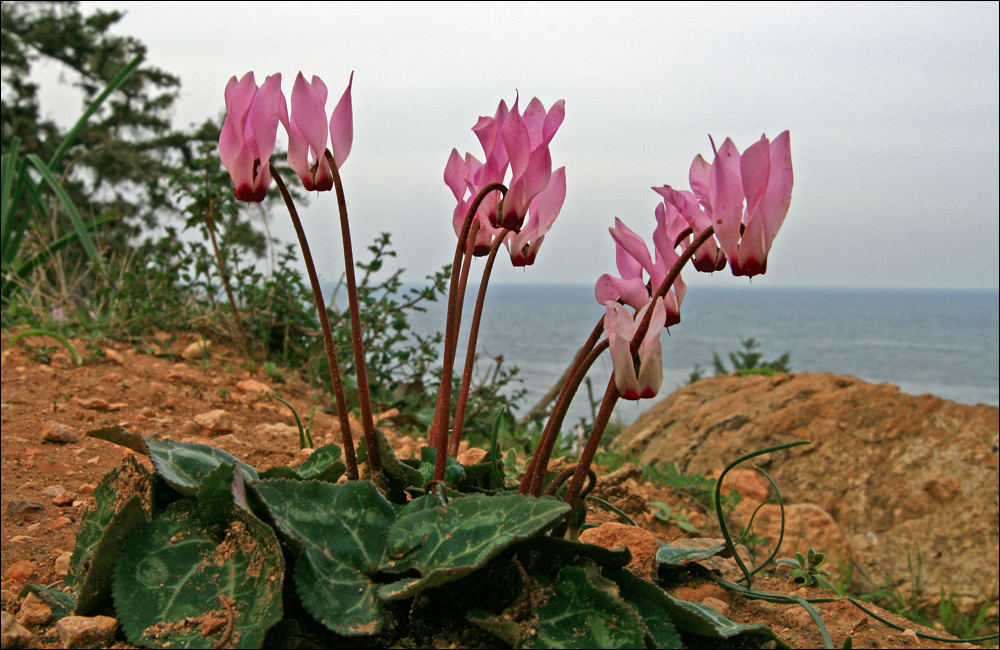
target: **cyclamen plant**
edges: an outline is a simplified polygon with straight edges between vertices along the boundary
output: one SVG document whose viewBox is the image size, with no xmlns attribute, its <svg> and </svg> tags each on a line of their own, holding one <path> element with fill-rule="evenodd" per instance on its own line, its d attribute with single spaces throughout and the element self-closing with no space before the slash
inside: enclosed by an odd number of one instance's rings
<svg viewBox="0 0 1000 650">
<path fill-rule="evenodd" d="M 90 433 L 150 457 L 153 476 L 132 460 L 105 478 L 95 493 L 97 507 L 85 516 L 67 583 L 79 593 L 73 601 L 37 587 L 42 596 L 80 614 L 98 611 L 111 597 L 131 643 L 207 647 L 258 645 L 281 618 L 286 556 L 301 606 L 334 634 L 348 636 L 383 634 L 401 612 L 394 604 L 475 573 L 545 591 L 544 597 L 512 598 L 500 623 L 493 612 L 471 609 L 464 618 L 515 647 L 680 646 L 675 624 L 700 635 L 769 634 L 755 626 L 738 626 L 701 605 L 681 602 L 624 570 L 629 555 L 577 542 L 595 453 L 617 400 L 654 398 L 662 386 L 661 330 L 678 323 L 686 288 L 679 273 L 690 260 L 697 271 L 755 275 L 766 272 L 766 256 L 788 210 L 793 182 L 788 132 L 754 143 L 742 155 L 728 138 L 709 164 L 699 155 L 690 166 L 691 192 L 658 187 L 652 255 L 643 239 L 617 219 L 610 230 L 616 249 L 618 275 L 602 274 L 595 286 L 595 298 L 605 311 L 571 366 L 521 483 L 506 480 L 496 437 L 484 460 L 466 467 L 457 462 L 481 316 L 490 274 L 501 246 L 515 266 L 531 266 L 565 201 L 566 170 L 553 167 L 550 145 L 565 117 L 564 101 L 500 104 L 492 117 L 481 117 L 473 129 L 483 147 L 483 161 L 453 149 L 443 175 L 457 202 L 452 219 L 458 239 L 452 263 L 439 393 L 428 442 L 418 459 L 398 459 L 373 421 L 348 215 L 340 171 L 353 147 L 352 78 L 328 119 L 326 84 L 297 75 L 288 105 L 277 73 L 259 85 L 249 73 L 229 81 L 225 93 L 227 115 L 220 138 L 219 152 L 240 201 L 261 202 L 273 183 L 282 195 L 297 233 L 323 332 L 343 444 L 320 447 L 301 467 L 276 467 L 260 473 L 218 449 L 203 445 L 148 440 L 113 426 Z M 288 133 L 288 162 L 307 191 L 335 191 L 339 208 L 363 441 L 354 445 L 345 392 L 326 309 L 304 229 L 287 186 L 271 161 L 279 124 Z M 592 364 L 608 348 L 615 368 L 592 430 L 577 464 L 548 481 L 548 465 L 571 401 Z M 475 257 L 486 257 L 470 327 L 469 347 L 453 412 L 452 381 L 467 282 Z M 681 566 L 706 549 L 673 549 L 657 566 Z M 554 496 L 568 479 L 564 497 Z M 223 629 L 208 622 L 227 621 Z"/>
</svg>

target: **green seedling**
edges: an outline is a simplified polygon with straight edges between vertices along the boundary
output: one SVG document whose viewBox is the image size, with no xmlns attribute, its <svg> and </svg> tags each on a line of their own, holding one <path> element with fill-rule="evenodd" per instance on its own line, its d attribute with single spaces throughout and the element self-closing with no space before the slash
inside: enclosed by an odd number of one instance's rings
<svg viewBox="0 0 1000 650">
<path fill-rule="evenodd" d="M 776 563 L 794 567 L 790 573 L 790 577 L 796 582 L 805 586 L 817 586 L 839 593 L 837 589 L 828 579 L 833 574 L 829 571 L 822 568 L 827 556 L 810 547 L 805 555 L 800 552 L 795 552 L 795 558 L 779 558 Z"/>
<path fill-rule="evenodd" d="M 694 534 L 698 532 L 697 528 L 691 523 L 686 513 L 682 511 L 674 512 L 668 504 L 658 501 L 648 503 L 652 510 L 654 517 L 659 520 L 665 523 L 672 523 L 685 532 Z"/>
</svg>

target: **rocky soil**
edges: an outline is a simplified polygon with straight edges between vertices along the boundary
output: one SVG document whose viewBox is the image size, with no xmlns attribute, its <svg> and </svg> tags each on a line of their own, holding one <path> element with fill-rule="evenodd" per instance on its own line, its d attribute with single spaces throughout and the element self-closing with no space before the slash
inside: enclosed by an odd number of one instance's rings
<svg viewBox="0 0 1000 650">
<path fill-rule="evenodd" d="M 731 375 L 702 380 L 675 392 L 642 415 L 618 440 L 622 448 L 637 452 L 643 463 L 674 463 L 685 473 L 718 474 L 727 463 L 744 453 L 793 440 L 810 440 L 812 444 L 754 459 L 777 483 L 786 502 L 786 537 L 780 557 L 812 546 L 851 563 L 858 593 L 888 585 L 906 594 L 919 586 L 927 605 L 935 606 L 943 589 L 965 610 L 989 601 L 993 618 L 997 616 L 1000 536 L 998 489 L 998 407 L 961 405 L 928 395 L 911 397 L 890 384 L 872 385 L 846 375 L 799 373 L 772 377 Z M 743 469 L 733 477 L 747 499 L 741 514 L 745 517 L 767 496 L 767 484 L 753 469 Z M 759 512 L 754 530 L 760 536 L 776 540 L 779 518 L 777 505 L 768 505 Z"/>
<path fill-rule="evenodd" d="M 2 341 L 2 489 L 0 528 L 4 647 L 127 647 L 113 618 L 53 621 L 50 608 L 22 591 L 27 583 L 58 586 L 65 575 L 80 519 L 102 474 L 118 466 L 128 450 L 84 436 L 87 430 L 116 423 L 145 436 L 214 444 L 260 469 L 290 462 L 299 456 L 297 430 L 288 408 L 265 395 L 276 391 L 306 417 L 316 407 L 313 425 L 317 444 L 341 441 L 335 419 L 321 410 L 328 398 L 287 374 L 284 380 L 243 370 L 243 358 L 232 350 L 211 346 L 191 336 L 176 341 L 165 335 L 133 345 L 110 343 L 97 346 L 74 342 L 88 361 L 78 368 L 65 351 L 44 350 L 53 345 L 50 339 L 28 339 L 11 349 L 5 335 Z M 674 540 L 684 533 L 656 519 L 648 510 L 646 501 L 663 501 L 676 510 L 687 512 L 704 536 L 715 537 L 709 518 L 697 512 L 685 495 L 643 482 L 636 467 L 607 468 L 597 492 L 637 518 L 643 529 L 608 523 L 590 533 L 593 542 L 612 547 L 627 545 L 633 550 L 635 573 L 649 572 L 649 552 L 658 539 Z M 766 622 L 790 647 L 807 648 L 820 644 L 819 634 L 801 608 L 749 600 L 706 579 L 689 577 L 671 589 L 675 596 L 708 604 L 740 623 Z M 838 647 L 851 635 L 854 647 L 960 647 L 955 644 L 922 640 L 915 634 L 933 632 L 878 610 L 903 628 L 903 632 L 886 627 L 842 600 L 818 606 Z M 813 589 L 803 589 L 786 578 L 761 578 L 755 586 L 777 593 L 807 596 L 830 595 Z M 420 646 L 461 647 L 461 637 L 433 629 L 428 637 L 409 641 Z M 388 432 L 397 453 L 405 458 L 425 443 L 421 439 Z M 734 564 L 717 558 L 712 568 L 734 577 Z M 994 410 L 993 495 L 996 490 L 996 415 Z M 831 473 L 816 460 L 813 474 Z M 611 518 L 604 511 L 592 514 L 595 522 Z M 996 532 L 996 505 L 992 520 L 983 523 Z M 771 463 L 779 482 L 788 483 L 775 468 L 781 463 Z M 743 481 L 745 491 L 754 487 L 752 477 Z M 995 571 L 997 549 L 994 543 L 991 565 Z M 964 475 L 955 489 L 965 490 Z M 709 543 L 685 538 L 684 544 Z"/>
</svg>

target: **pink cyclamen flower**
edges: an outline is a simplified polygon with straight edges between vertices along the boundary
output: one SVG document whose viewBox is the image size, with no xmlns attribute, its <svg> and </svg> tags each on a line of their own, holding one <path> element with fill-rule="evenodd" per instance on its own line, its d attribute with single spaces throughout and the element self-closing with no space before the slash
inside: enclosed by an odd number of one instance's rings
<svg viewBox="0 0 1000 650">
<path fill-rule="evenodd" d="M 238 80 L 234 75 L 228 83 L 225 92 L 227 115 L 222 128 L 219 144 L 220 158 L 233 180 L 237 199 L 246 202 L 263 202 L 272 181 L 270 170 L 270 158 L 274 149 L 278 122 L 287 122 L 287 110 L 284 97 L 280 90 L 281 74 L 267 76 L 263 85 L 258 88 L 251 71 Z"/>
<path fill-rule="evenodd" d="M 653 311 L 648 329 L 639 346 L 637 357 L 633 357 L 631 350 L 631 342 L 649 307 L 649 303 L 636 313 L 634 319 L 626 307 L 610 299 L 606 304 L 605 326 L 614 368 L 614 375 L 616 386 L 622 398 L 630 400 L 646 399 L 656 396 L 662 384 L 662 353 L 659 337 L 663 330 L 666 317 L 666 310 L 662 299 L 658 297 L 652 307 Z"/>
<path fill-rule="evenodd" d="M 510 110 L 502 100 L 494 116 L 482 116 L 473 128 L 484 150 L 486 160 L 482 163 L 468 153 L 463 157 L 453 149 L 443 176 L 458 202 L 453 220 L 456 233 L 460 233 L 467 212 L 474 198 L 482 188 L 494 183 L 504 183 L 509 167 L 512 173 L 504 203 L 503 214 L 498 214 L 500 194 L 493 192 L 483 200 L 475 216 L 480 222 L 475 249 L 475 255 L 486 255 L 493 239 L 505 228 L 514 232 L 505 239 L 514 265 L 521 266 L 531 264 L 544 237 L 558 213 L 565 197 L 565 169 L 552 171 L 548 145 L 563 120 L 565 103 L 561 100 L 547 110 L 535 97 L 521 115 L 517 101 Z"/>
<path fill-rule="evenodd" d="M 518 111 L 518 102 L 516 101 L 503 125 L 502 134 L 505 152 L 510 161 L 512 178 L 504 203 L 503 226 L 514 231 L 520 230 L 529 209 L 532 200 L 548 186 L 552 172 L 552 162 L 548 145 L 565 117 L 565 101 L 559 100 L 547 111 L 537 98 L 533 98 L 522 116 Z"/>
<path fill-rule="evenodd" d="M 319 77 L 313 76 L 312 82 L 308 82 L 300 71 L 297 77 L 292 91 L 290 120 L 284 121 L 289 137 L 288 163 L 300 178 L 304 188 L 308 191 L 329 191 L 333 186 L 333 175 L 325 155 L 329 133 L 332 154 L 338 169 L 342 166 L 350 152 L 353 139 L 353 116 L 351 94 L 353 75 L 328 123 L 326 117 L 325 106 L 328 94 L 327 87 Z"/>
<path fill-rule="evenodd" d="M 711 166 L 696 158 L 691 170 L 692 189 L 700 202 L 710 214 L 716 237 L 728 260 L 733 274 L 751 276 L 765 273 L 768 253 L 776 235 L 786 216 L 789 207 L 793 182 L 793 175 L 788 131 L 783 131 L 772 143 L 765 135 L 741 154 L 729 137 L 719 149 Z"/>
<path fill-rule="evenodd" d="M 651 188 L 662 196 L 665 201 L 657 208 L 669 213 L 677 213 L 691 229 L 694 236 L 698 235 L 712 224 L 710 215 L 704 210 L 694 193 L 687 191 L 681 191 L 675 190 L 668 185 Z M 702 272 L 709 272 L 720 271 L 726 267 L 726 257 L 714 237 L 710 237 L 701 245 L 692 258 L 692 262 L 696 270 Z M 683 240 L 685 249 L 693 237 L 687 237 Z"/>
<path fill-rule="evenodd" d="M 513 266 L 527 266 L 533 264 L 541 243 L 560 211 L 565 198 L 566 189 L 565 166 L 553 171 L 548 186 L 532 200 L 529 207 L 527 224 L 518 233 L 510 232 L 505 241 Z"/>
<path fill-rule="evenodd" d="M 661 285 L 679 258 L 674 246 L 678 229 L 677 224 L 667 220 L 666 212 L 657 209 L 657 226 L 653 236 L 655 259 L 650 256 L 645 241 L 616 218 L 616 226 L 609 229 L 616 244 L 616 262 L 621 277 L 604 274 L 599 278 L 595 287 L 595 295 L 598 302 L 605 305 L 609 301 L 621 301 L 637 310 L 648 304 L 653 294 Z M 686 292 L 686 286 L 679 274 L 664 298 L 666 318 L 665 325 L 669 327 L 680 322 L 680 306 Z M 649 275 L 649 280 L 644 279 L 643 272 Z"/>
</svg>

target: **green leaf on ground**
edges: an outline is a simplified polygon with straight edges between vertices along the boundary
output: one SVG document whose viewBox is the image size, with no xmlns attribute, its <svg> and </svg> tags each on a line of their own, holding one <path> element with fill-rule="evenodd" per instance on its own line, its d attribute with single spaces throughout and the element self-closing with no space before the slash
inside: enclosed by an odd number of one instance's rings
<svg viewBox="0 0 1000 650">
<path fill-rule="evenodd" d="M 297 591 L 307 611 L 334 632 L 344 635 L 375 634 L 381 629 L 385 618 L 384 608 L 376 596 L 376 584 L 370 579 L 383 560 L 388 532 L 395 519 L 394 508 L 371 483 L 361 481 L 338 484 L 315 481 L 264 480 L 254 486 L 280 531 L 295 542 L 302 551 L 296 560 L 295 575 Z"/>
<path fill-rule="evenodd" d="M 552 499 L 536 499 L 515 494 L 506 496 L 492 497 L 477 495 L 453 500 L 445 507 L 423 510 L 401 517 L 391 529 L 387 543 L 387 554 L 391 559 L 384 568 L 392 570 L 398 562 L 408 563 L 421 574 L 419 579 L 408 579 L 380 587 L 379 594 L 383 600 L 396 600 L 410 597 L 424 589 L 457 580 L 484 566 L 487 562 L 513 543 L 532 537 L 552 525 L 570 509 L 568 505 Z"/>
<path fill-rule="evenodd" d="M 173 503 L 159 518 L 140 527 L 130 537 L 117 564 L 114 580 L 114 597 L 116 612 L 129 641 L 137 645 L 165 647 L 205 648 L 229 645 L 237 647 L 260 647 L 267 629 L 281 618 L 284 563 L 279 544 L 272 530 L 254 517 L 234 507 L 231 520 L 218 535 L 219 522 L 205 520 L 195 499 L 187 498 Z"/>
<path fill-rule="evenodd" d="M 135 459 L 131 454 L 122 461 L 122 466 L 107 473 L 94 490 L 95 506 L 84 511 L 65 586 L 76 588 L 77 600 L 74 613 L 78 615 L 91 615 L 100 610 L 103 603 L 111 597 L 111 584 L 114 566 L 121 552 L 125 538 L 137 527 L 153 517 L 152 492 L 148 473 Z"/>
<path fill-rule="evenodd" d="M 538 620 L 538 632 L 528 639 L 524 647 L 533 648 L 643 648 L 647 631 L 639 614 L 619 597 L 616 584 L 602 577 L 594 564 L 588 567 L 568 566 L 562 569 L 552 587 L 552 593 L 544 604 L 534 609 Z"/>
</svg>

